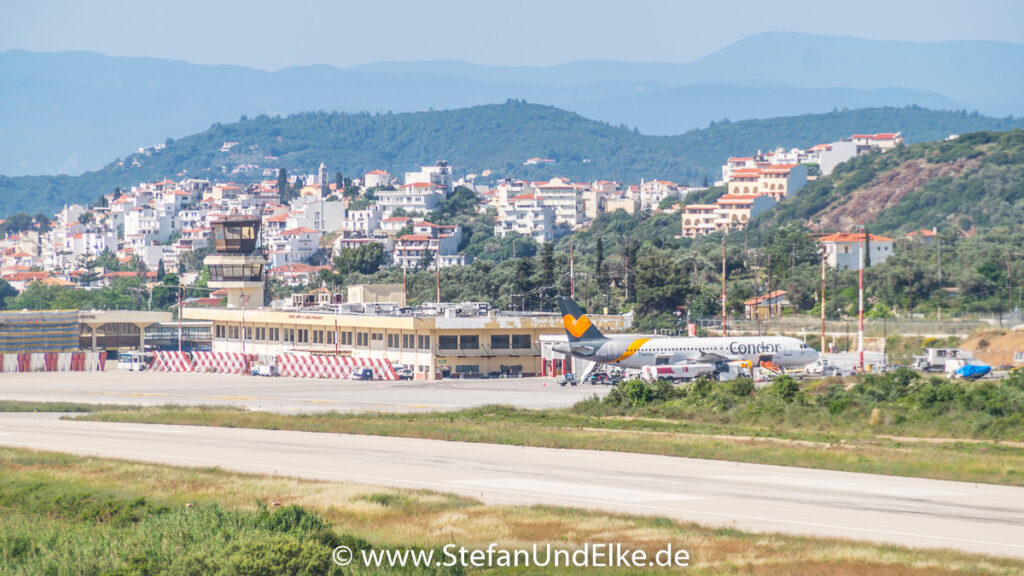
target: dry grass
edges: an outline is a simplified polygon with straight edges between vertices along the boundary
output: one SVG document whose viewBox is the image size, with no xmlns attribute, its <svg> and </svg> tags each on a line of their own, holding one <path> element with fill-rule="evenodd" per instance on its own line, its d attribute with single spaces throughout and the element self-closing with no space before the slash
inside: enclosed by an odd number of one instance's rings
<svg viewBox="0 0 1024 576">
<path fill-rule="evenodd" d="M 78 488 L 122 492 L 125 496 L 143 495 L 150 501 L 178 507 L 188 502 L 217 502 L 228 508 L 252 509 L 258 501 L 299 505 L 315 511 L 332 523 L 336 530 L 359 535 L 378 545 L 410 545 L 433 546 L 451 543 L 472 547 L 495 542 L 508 547 L 544 542 L 571 548 L 586 542 L 618 542 L 654 553 L 668 542 L 691 551 L 692 567 L 678 571 L 693 574 L 779 575 L 815 574 L 873 576 L 896 575 L 957 575 L 964 574 L 1007 575 L 1024 573 L 1024 561 L 984 557 L 945 551 L 912 550 L 835 540 L 744 533 L 729 529 L 711 529 L 661 518 L 619 515 L 553 507 L 485 506 L 475 500 L 429 492 L 229 473 L 214 469 L 182 468 L 0 448 L 0 467 L 8 480 L 57 482 Z M 629 571 L 587 570 L 599 574 L 625 574 Z M 494 568 L 477 573 L 509 573 Z M 672 572 L 644 571 L 653 574 Z"/>
</svg>

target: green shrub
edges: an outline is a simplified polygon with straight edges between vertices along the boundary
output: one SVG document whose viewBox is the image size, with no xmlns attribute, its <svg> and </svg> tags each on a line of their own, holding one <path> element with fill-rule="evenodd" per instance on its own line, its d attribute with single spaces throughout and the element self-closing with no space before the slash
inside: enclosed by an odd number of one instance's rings
<svg viewBox="0 0 1024 576">
<path fill-rule="evenodd" d="M 768 393 L 772 396 L 785 403 L 792 403 L 795 399 L 800 391 L 798 382 L 790 376 L 785 375 L 781 375 L 773 379 L 772 383 L 768 387 Z"/>
</svg>

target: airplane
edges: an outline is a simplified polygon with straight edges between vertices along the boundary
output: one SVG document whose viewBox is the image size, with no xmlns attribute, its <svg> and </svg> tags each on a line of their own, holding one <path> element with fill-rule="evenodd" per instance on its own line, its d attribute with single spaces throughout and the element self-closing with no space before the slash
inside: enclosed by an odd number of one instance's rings
<svg viewBox="0 0 1024 576">
<path fill-rule="evenodd" d="M 557 300 L 568 338 L 568 343 L 554 345 L 553 351 L 601 364 L 636 369 L 652 365 L 682 365 L 700 362 L 749 361 L 756 366 L 766 360 L 782 368 L 802 367 L 817 360 L 819 354 L 799 339 L 780 336 L 653 338 L 624 335 L 604 336 L 572 299 L 559 296 Z"/>
</svg>

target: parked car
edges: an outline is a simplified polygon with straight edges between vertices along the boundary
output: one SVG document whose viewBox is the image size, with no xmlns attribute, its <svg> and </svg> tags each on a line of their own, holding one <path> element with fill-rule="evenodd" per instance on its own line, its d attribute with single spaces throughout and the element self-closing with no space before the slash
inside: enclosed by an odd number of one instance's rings
<svg viewBox="0 0 1024 576">
<path fill-rule="evenodd" d="M 407 367 L 401 367 L 396 369 L 396 374 L 399 380 L 412 380 L 414 376 L 414 373 L 412 369 Z"/>
<path fill-rule="evenodd" d="M 560 375 L 556 378 L 556 382 L 563 387 L 567 385 L 576 386 L 577 382 L 575 376 L 571 373 Z"/>
<path fill-rule="evenodd" d="M 374 374 L 372 368 L 357 368 L 353 370 L 351 380 L 370 381 L 374 380 Z"/>
</svg>

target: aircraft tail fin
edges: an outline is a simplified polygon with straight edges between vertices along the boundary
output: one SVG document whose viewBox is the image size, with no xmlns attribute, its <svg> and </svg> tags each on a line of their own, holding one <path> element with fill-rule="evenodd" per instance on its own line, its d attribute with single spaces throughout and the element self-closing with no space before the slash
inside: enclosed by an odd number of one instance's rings
<svg viewBox="0 0 1024 576">
<path fill-rule="evenodd" d="M 570 343 L 585 340 L 602 340 L 606 338 L 583 312 L 573 300 L 560 296 L 557 300 L 568 338 Z"/>
</svg>

